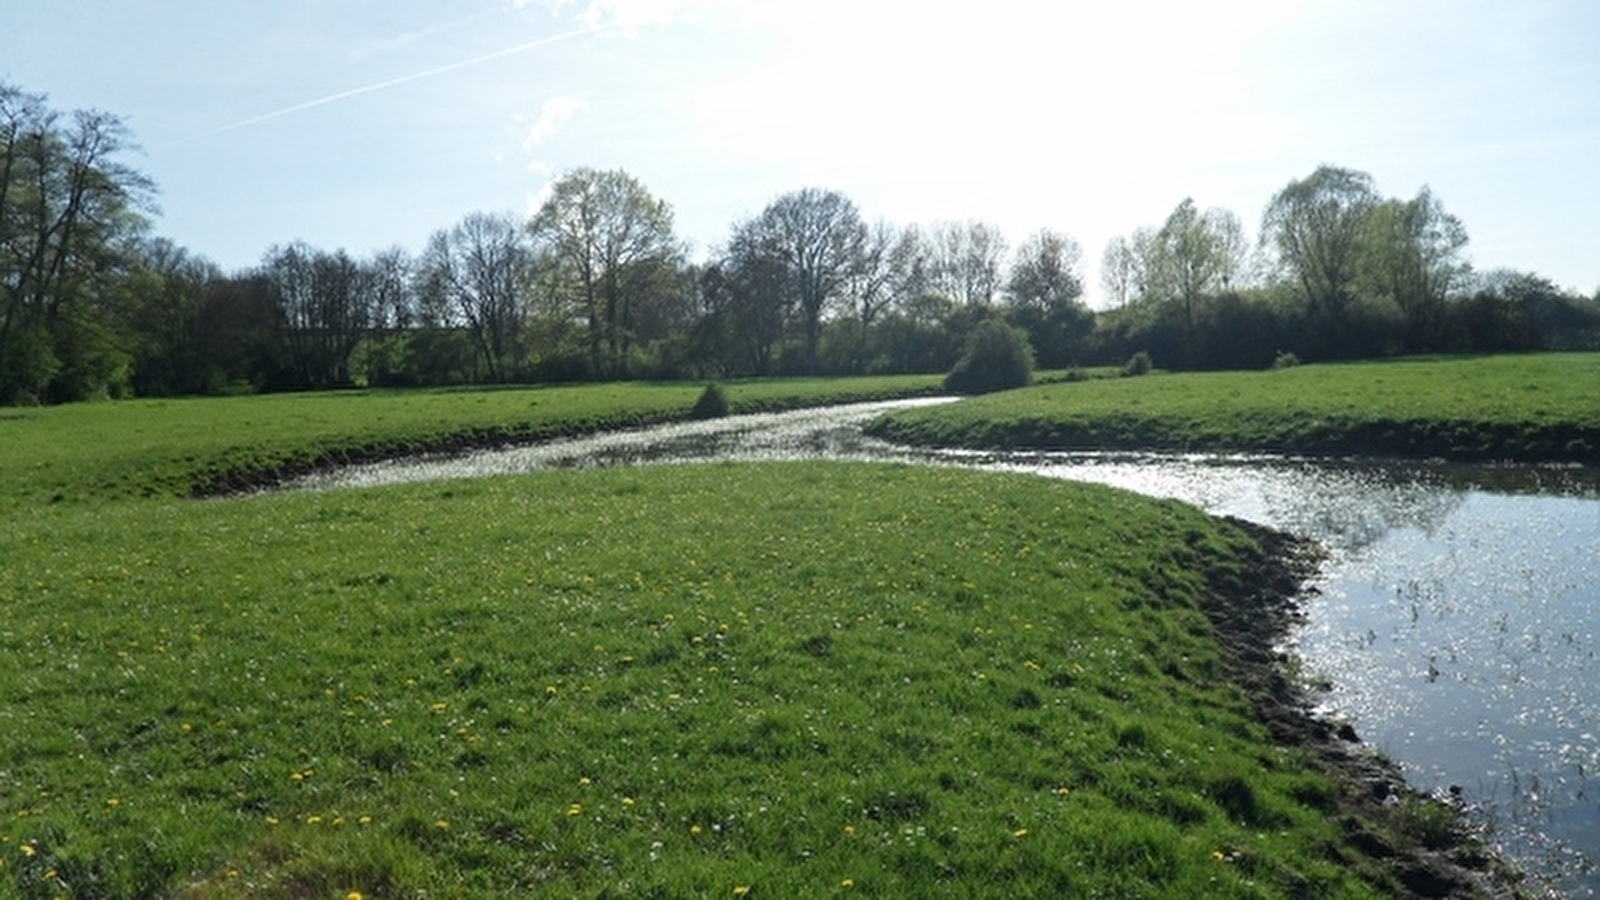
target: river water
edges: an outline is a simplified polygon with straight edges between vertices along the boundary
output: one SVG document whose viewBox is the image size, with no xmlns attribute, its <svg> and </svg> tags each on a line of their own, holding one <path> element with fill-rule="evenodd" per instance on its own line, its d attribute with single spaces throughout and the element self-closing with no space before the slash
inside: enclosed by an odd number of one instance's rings
<svg viewBox="0 0 1600 900">
<path fill-rule="evenodd" d="M 942 400 L 916 400 L 730 418 L 465 454 L 358 466 L 304 478 L 290 488 L 317 490 L 523 472 L 541 468 L 738 459 L 839 458 L 970 466 L 1097 482 L 1171 498 L 1315 539 L 1329 551 L 1292 643 L 1310 679 L 1324 685 L 1323 711 L 1351 721 L 1365 740 L 1399 763 L 1421 790 L 1460 789 L 1506 852 L 1530 870 L 1553 880 L 1565 896 L 1600 897 L 1600 700 L 1600 471 L 1583 468 L 1459 466 L 1435 463 L 1313 460 L 1244 456 L 935 451 L 898 447 L 863 437 L 860 425 L 888 409 Z"/>
</svg>

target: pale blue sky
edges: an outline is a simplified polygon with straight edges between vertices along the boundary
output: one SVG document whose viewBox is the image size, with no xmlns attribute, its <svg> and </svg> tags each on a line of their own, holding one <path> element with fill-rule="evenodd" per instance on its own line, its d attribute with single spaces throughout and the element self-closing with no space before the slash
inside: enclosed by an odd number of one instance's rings
<svg viewBox="0 0 1600 900">
<path fill-rule="evenodd" d="M 702 256 L 775 196 L 806 185 L 843 190 L 868 218 L 904 224 L 975 218 L 997 223 L 1015 243 L 1040 226 L 1066 231 L 1082 243 L 1090 282 L 1106 240 L 1161 221 L 1185 197 L 1235 211 L 1253 234 L 1268 198 L 1325 162 L 1370 172 L 1385 195 L 1411 197 L 1425 183 L 1467 227 L 1476 266 L 1530 269 L 1587 294 L 1600 288 L 1600 4 L 1587 0 L 1409 0 L 905 3 L 864 0 L 351 0 L 0 0 L 0 79 L 48 96 L 56 109 L 100 108 L 124 117 L 144 149 L 135 161 L 161 185 L 159 232 L 233 270 L 255 264 L 269 245 L 294 239 L 363 254 L 395 244 L 419 251 L 429 234 L 476 210 L 528 212 L 552 177 L 577 165 L 626 169 L 675 208 L 680 233 Z"/>
</svg>

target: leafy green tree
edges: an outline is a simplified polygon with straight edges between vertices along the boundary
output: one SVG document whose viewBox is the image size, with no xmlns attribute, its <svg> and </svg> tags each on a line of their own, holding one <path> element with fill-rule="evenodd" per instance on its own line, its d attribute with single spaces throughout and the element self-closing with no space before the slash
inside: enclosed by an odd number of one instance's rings
<svg viewBox="0 0 1600 900">
<path fill-rule="evenodd" d="M 1469 238 L 1460 220 L 1445 211 L 1437 197 L 1425 186 L 1412 201 L 1386 200 L 1374 206 L 1369 214 L 1361 279 L 1373 296 L 1392 302 L 1404 319 L 1404 349 L 1414 353 L 1440 348 L 1441 330 L 1447 302 L 1467 286 L 1472 270 L 1463 253 Z"/>
<path fill-rule="evenodd" d="M 614 376 L 626 375 L 628 356 L 647 305 L 663 302 L 663 292 L 673 290 L 672 278 L 683 249 L 674 234 L 672 207 L 651 195 L 639 181 L 622 170 L 604 171 L 582 167 L 559 178 L 530 224 L 547 296 L 562 299 L 587 321 L 589 350 L 594 371 Z"/>
<path fill-rule="evenodd" d="M 1081 302 L 1082 280 L 1080 275 L 1081 249 L 1076 241 L 1063 234 L 1045 228 L 1030 237 L 1017 249 L 1006 285 L 1009 319 L 1027 332 L 1039 361 L 1045 366 L 1060 367 L 1079 362 L 1087 337 L 1093 326 L 1093 316 Z"/>
<path fill-rule="evenodd" d="M 128 358 L 102 320 L 112 282 L 127 268 L 127 249 L 148 225 L 144 217 L 154 185 L 142 174 L 119 160 L 133 146 L 128 130 L 118 118 L 99 111 L 76 111 L 65 117 L 48 107 L 43 97 L 0 82 L 0 351 L 0 399 L 67 400 L 120 389 L 129 374 Z"/>
<path fill-rule="evenodd" d="M 205 393 L 215 387 L 214 369 L 199 351 L 198 328 L 208 285 L 223 278 L 215 264 L 162 237 L 140 242 L 134 253 L 134 265 L 113 287 L 113 312 L 110 320 L 132 358 L 132 384 L 134 392 L 142 396 Z"/>
<path fill-rule="evenodd" d="M 1342 343 L 1347 337 L 1348 312 L 1355 299 L 1363 262 L 1370 215 L 1381 200 L 1368 173 L 1324 165 L 1304 179 L 1292 181 L 1271 198 L 1263 216 L 1261 241 L 1275 249 L 1279 262 L 1298 289 L 1314 327 L 1324 336 L 1324 351 L 1332 355 L 1349 355 Z"/>
<path fill-rule="evenodd" d="M 862 270 L 867 231 L 853 202 L 840 192 L 807 187 L 783 195 L 769 204 L 759 217 L 737 227 L 730 245 L 738 270 L 754 277 L 767 301 L 762 304 L 769 313 L 793 308 L 802 334 L 805 372 L 816 373 L 819 369 L 818 349 L 825 314 L 848 304 L 848 292 Z"/>
<path fill-rule="evenodd" d="M 1187 366 L 1197 363 L 1197 328 L 1201 307 L 1206 300 L 1232 287 L 1244 265 L 1245 242 L 1238 218 L 1228 211 L 1216 208 L 1200 211 L 1191 198 L 1187 198 L 1178 205 L 1159 229 L 1146 242 L 1142 269 L 1145 274 L 1145 300 L 1174 313 L 1182 330 L 1182 359 Z"/>
<path fill-rule="evenodd" d="M 1111 309 L 1115 310 L 1125 308 L 1143 294 L 1147 279 L 1144 269 L 1147 256 L 1147 247 L 1151 232 L 1148 228 L 1136 230 L 1132 237 L 1115 236 L 1109 240 L 1102 256 L 1100 275 L 1105 298 Z"/>
<path fill-rule="evenodd" d="M 273 286 L 264 275 L 257 272 L 208 282 L 203 289 L 203 298 L 194 329 L 195 351 L 201 362 L 209 390 L 243 388 L 257 389 L 286 386 L 293 383 L 287 361 L 282 332 L 282 321 Z"/>
</svg>

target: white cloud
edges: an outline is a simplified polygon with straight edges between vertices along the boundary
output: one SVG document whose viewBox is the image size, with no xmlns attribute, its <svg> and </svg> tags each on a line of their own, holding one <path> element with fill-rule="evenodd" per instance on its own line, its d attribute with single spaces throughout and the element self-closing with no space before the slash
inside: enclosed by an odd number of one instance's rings
<svg viewBox="0 0 1600 900">
<path fill-rule="evenodd" d="M 540 113 L 526 130 L 522 142 L 523 149 L 531 153 L 553 135 L 559 126 L 586 108 L 586 104 L 580 99 L 573 97 L 556 97 L 545 101 Z M 527 121 L 527 117 L 519 117 L 519 121 Z"/>
<path fill-rule="evenodd" d="M 558 130 L 560 126 L 586 108 L 586 103 L 575 97 L 556 97 L 545 101 L 537 117 L 533 117 L 530 125 L 528 116 L 518 115 L 515 120 L 519 126 L 525 125 L 520 145 L 528 157 L 527 168 L 530 172 L 547 177 L 554 170 L 551 165 L 537 156 L 539 148 Z"/>
</svg>

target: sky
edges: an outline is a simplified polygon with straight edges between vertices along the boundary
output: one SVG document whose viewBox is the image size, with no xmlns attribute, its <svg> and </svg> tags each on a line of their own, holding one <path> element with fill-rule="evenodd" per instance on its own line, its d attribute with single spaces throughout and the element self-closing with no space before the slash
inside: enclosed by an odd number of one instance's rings
<svg viewBox="0 0 1600 900">
<path fill-rule="evenodd" d="M 159 184 L 155 231 L 234 272 L 256 265 L 270 246 L 295 240 L 363 256 L 395 245 L 419 253 L 430 235 L 474 212 L 532 213 L 554 179 L 577 167 L 625 170 L 674 208 L 678 233 L 702 259 L 777 196 L 806 186 L 842 191 L 867 220 L 905 225 L 980 219 L 1000 227 L 1014 245 L 1044 227 L 1078 240 L 1093 302 L 1106 241 L 1161 222 L 1184 198 L 1235 212 L 1253 235 L 1272 194 L 1325 163 L 1368 172 L 1384 196 L 1410 198 L 1426 185 L 1467 228 L 1475 267 L 1529 270 L 1586 295 L 1600 290 L 1600 10 L 1593 0 L 1159 0 L 915 2 L 893 0 L 5 0 L 0 0 L 0 81 L 46 97 L 55 110 L 98 109 L 121 116 L 141 148 L 127 159 Z"/>
</svg>

